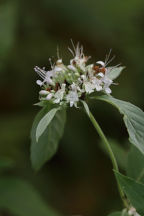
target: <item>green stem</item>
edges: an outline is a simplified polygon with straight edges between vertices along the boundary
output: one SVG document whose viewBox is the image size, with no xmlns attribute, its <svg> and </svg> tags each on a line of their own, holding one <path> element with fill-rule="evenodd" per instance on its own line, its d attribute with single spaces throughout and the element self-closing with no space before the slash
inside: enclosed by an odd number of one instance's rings
<svg viewBox="0 0 144 216">
<path fill-rule="evenodd" d="M 113 152 L 109 143 L 107 139 L 99 125 L 95 119 L 91 112 L 89 112 L 89 115 L 88 115 L 93 125 L 97 131 L 99 135 L 103 141 L 108 151 L 111 161 L 112 161 L 113 169 L 119 172 L 119 170 L 117 162 Z M 125 195 L 119 183 L 117 182 L 119 193 L 121 198 L 123 202 L 125 207 L 128 208 L 129 208 L 129 206 L 126 199 L 125 200 Z"/>
</svg>

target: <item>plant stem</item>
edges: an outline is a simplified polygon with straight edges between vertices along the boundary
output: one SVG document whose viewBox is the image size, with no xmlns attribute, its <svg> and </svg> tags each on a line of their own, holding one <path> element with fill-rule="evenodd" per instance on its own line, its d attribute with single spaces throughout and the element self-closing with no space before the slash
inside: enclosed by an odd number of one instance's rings
<svg viewBox="0 0 144 216">
<path fill-rule="evenodd" d="M 110 157 L 113 167 L 113 169 L 119 172 L 119 170 L 117 162 L 111 147 L 107 139 L 99 125 L 90 111 L 89 110 L 89 115 L 88 115 L 93 125 L 97 131 L 99 135 L 103 141 L 106 147 Z M 123 202 L 125 207 L 128 208 L 129 208 L 129 203 L 128 205 L 126 198 L 125 200 L 125 195 L 119 183 L 117 182 L 119 193 L 121 198 Z"/>
</svg>

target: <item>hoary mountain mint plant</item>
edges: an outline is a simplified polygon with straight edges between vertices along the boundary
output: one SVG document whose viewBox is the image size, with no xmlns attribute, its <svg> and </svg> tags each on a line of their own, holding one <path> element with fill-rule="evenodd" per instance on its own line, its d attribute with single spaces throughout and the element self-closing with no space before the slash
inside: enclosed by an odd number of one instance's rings
<svg viewBox="0 0 144 216">
<path fill-rule="evenodd" d="M 124 67 L 119 65 L 113 66 L 108 66 L 114 58 L 110 59 L 110 52 L 106 57 L 105 61 L 99 60 L 92 64 L 88 64 L 89 57 L 84 55 L 83 48 L 78 42 L 76 48 L 72 42 L 73 48 L 68 50 L 73 54 L 69 64 L 65 65 L 62 59 L 58 57 L 57 61 L 53 65 L 50 58 L 51 68 L 50 70 L 36 66 L 33 70 L 40 76 L 36 83 L 40 86 L 39 97 L 40 102 L 36 104 L 43 107 L 36 117 L 33 124 L 31 132 L 31 159 L 33 168 L 38 171 L 44 164 L 46 162 L 51 159 L 57 150 L 59 141 L 63 134 L 66 117 L 66 113 L 67 107 L 72 107 L 84 110 L 101 138 L 106 148 L 112 163 L 115 177 L 116 177 L 119 193 L 123 203 L 124 209 L 120 212 L 115 212 L 109 215 L 114 216 L 144 216 L 144 112 L 140 109 L 131 103 L 116 99 L 111 96 L 112 91 L 111 86 L 116 84 L 115 80 L 120 74 Z M 89 109 L 87 102 L 89 100 L 100 100 L 108 103 L 112 105 L 123 115 L 123 119 L 129 135 L 129 140 L 133 147 L 133 153 L 129 152 L 127 171 L 126 169 L 127 176 L 120 173 L 116 157 L 108 140 L 104 134 L 100 126 Z M 140 168 L 135 166 L 137 163 L 136 158 L 141 158 L 140 164 L 141 164 Z M 137 177 L 128 174 L 134 173 L 137 169 Z"/>
</svg>

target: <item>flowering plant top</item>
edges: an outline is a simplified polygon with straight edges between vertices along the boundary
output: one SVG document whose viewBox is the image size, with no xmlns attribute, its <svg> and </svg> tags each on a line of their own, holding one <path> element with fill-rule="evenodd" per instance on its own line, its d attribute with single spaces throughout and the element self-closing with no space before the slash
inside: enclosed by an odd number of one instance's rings
<svg viewBox="0 0 144 216">
<path fill-rule="evenodd" d="M 69 48 L 69 51 L 73 54 L 73 59 L 70 60 L 70 64 L 66 66 L 60 58 L 52 65 L 50 60 L 51 66 L 51 70 L 47 71 L 43 67 L 42 69 L 37 66 L 34 69 L 39 76 L 40 76 L 42 80 L 37 80 L 37 84 L 42 88 L 39 93 L 41 101 L 49 101 L 55 104 L 63 105 L 64 104 L 69 104 L 71 108 L 73 106 L 77 107 L 78 100 L 84 99 L 86 95 L 88 95 L 94 92 L 98 92 L 102 91 L 106 94 L 111 94 L 110 86 L 115 83 L 113 81 L 112 73 L 118 69 L 122 70 L 124 67 L 118 67 L 118 65 L 113 67 L 106 67 L 113 59 L 113 58 L 109 60 L 110 52 L 106 57 L 105 62 L 101 61 L 97 61 L 96 64 L 87 64 L 90 57 L 84 55 L 83 46 L 80 46 L 78 42 L 76 48 L 72 42 L 73 50 Z"/>
<path fill-rule="evenodd" d="M 140 216 L 144 215 L 144 174 L 143 170 L 144 150 L 144 113 L 141 109 L 130 103 L 122 100 L 117 99 L 111 96 L 111 85 L 115 84 L 114 81 L 120 74 L 124 67 L 118 65 L 111 67 L 107 66 L 113 59 L 114 57 L 110 59 L 111 50 L 104 61 L 98 61 L 93 64 L 87 64 L 90 57 L 85 56 L 83 52 L 83 47 L 77 44 L 76 48 L 72 42 L 73 50 L 69 49 L 73 56 L 69 65 L 65 65 L 62 60 L 58 56 L 58 59 L 53 66 L 50 59 L 51 66 L 51 70 L 47 71 L 36 66 L 35 70 L 41 78 L 41 80 L 37 80 L 37 84 L 41 87 L 40 93 L 40 100 L 43 101 L 37 104 L 43 107 L 42 108 L 35 118 L 31 132 L 31 159 L 33 168 L 37 171 L 49 160 L 54 156 L 58 148 L 59 142 L 63 135 L 67 111 L 66 106 L 82 107 L 80 110 L 85 112 L 101 138 L 106 151 L 108 153 L 112 163 L 115 177 L 116 177 L 119 194 L 125 208 L 120 212 L 116 212 L 109 215 L 110 216 Z M 100 100 L 110 104 L 116 108 L 123 116 L 123 120 L 129 136 L 129 142 L 133 145 L 129 156 L 127 156 L 125 161 L 122 146 L 116 143 L 112 147 L 92 113 L 86 100 L 88 97 L 94 101 L 96 100 Z M 124 169 L 127 176 L 120 173 L 119 170 L 119 166 Z M 102 92 L 103 94 L 98 96 L 96 92 Z M 119 156 L 118 163 L 116 156 Z"/>
</svg>

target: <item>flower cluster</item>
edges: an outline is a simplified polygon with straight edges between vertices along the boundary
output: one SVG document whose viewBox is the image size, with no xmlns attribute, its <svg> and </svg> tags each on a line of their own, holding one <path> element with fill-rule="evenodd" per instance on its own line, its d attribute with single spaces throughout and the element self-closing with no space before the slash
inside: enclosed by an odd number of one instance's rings
<svg viewBox="0 0 144 216">
<path fill-rule="evenodd" d="M 70 107 L 74 106 L 77 107 L 77 103 L 83 98 L 87 95 L 94 92 L 98 92 L 102 91 L 107 94 L 111 93 L 110 85 L 113 84 L 113 80 L 109 76 L 112 69 L 118 66 L 112 67 L 107 67 L 108 63 L 110 63 L 113 58 L 109 61 L 110 53 L 106 57 L 105 62 L 101 61 L 97 61 L 96 64 L 91 64 L 87 65 L 87 61 L 88 61 L 90 57 L 85 56 L 83 52 L 83 46 L 80 46 L 78 42 L 76 48 L 73 43 L 73 50 L 69 48 L 69 50 L 72 54 L 74 58 L 70 60 L 70 65 L 65 65 L 59 57 L 55 64 L 51 65 L 51 70 L 47 71 L 43 67 L 42 69 L 37 66 L 34 69 L 41 78 L 41 80 L 37 80 L 37 84 L 42 88 L 39 93 L 40 97 L 40 100 L 45 100 L 50 101 L 55 104 L 60 104 L 60 105 L 68 103 Z"/>
</svg>

